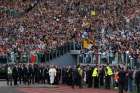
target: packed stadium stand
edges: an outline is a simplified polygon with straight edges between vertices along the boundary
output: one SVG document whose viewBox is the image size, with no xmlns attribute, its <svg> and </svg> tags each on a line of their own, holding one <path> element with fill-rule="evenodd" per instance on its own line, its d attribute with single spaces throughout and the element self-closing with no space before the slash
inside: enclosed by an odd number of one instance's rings
<svg viewBox="0 0 140 93">
<path fill-rule="evenodd" d="M 133 59 L 133 62 L 135 66 L 139 63 L 139 59 L 140 57 L 139 53 L 140 45 L 139 43 L 140 39 L 140 4 L 139 0 L 1 0 L 0 3 L 0 51 L 1 63 L 5 61 L 8 62 L 23 62 L 28 63 L 26 62 L 36 63 L 47 62 L 52 59 L 59 57 L 64 54 L 68 53 L 71 50 L 80 50 L 79 60 L 84 60 L 85 57 L 87 62 L 88 59 L 90 64 L 91 60 L 89 51 L 93 51 L 95 55 L 101 55 L 99 60 L 106 62 L 105 60 L 111 61 L 111 59 L 115 59 L 117 54 L 117 58 L 121 64 L 127 61 L 127 56 Z"/>
</svg>

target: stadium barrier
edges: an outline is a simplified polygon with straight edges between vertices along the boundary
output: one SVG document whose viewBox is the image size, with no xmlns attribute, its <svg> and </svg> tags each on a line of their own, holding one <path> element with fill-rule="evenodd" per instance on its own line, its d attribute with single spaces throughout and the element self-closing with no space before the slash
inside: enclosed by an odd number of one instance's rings
<svg viewBox="0 0 140 93">
<path fill-rule="evenodd" d="M 67 42 L 69 43 L 65 43 L 63 46 L 57 47 L 56 48 L 43 51 L 41 51 L 35 54 L 37 60 L 38 61 L 33 63 L 48 63 L 52 60 L 72 51 L 75 52 L 73 51 L 78 51 L 77 58 L 77 63 L 92 64 L 105 64 L 107 62 L 111 64 L 125 64 L 133 68 L 134 67 L 138 67 L 136 68 L 140 67 L 140 63 L 138 58 L 131 56 L 127 50 L 125 53 L 113 52 L 112 51 L 108 52 L 100 52 L 94 53 L 96 52 L 79 53 L 80 50 L 81 52 L 82 46 L 83 45 L 78 44 L 75 42 Z M 24 53 L 20 55 L 20 57 L 16 54 L 12 57 L 9 55 L 2 57 L 0 57 L 0 63 L 31 63 L 31 55 L 29 51 L 26 53 Z"/>
</svg>

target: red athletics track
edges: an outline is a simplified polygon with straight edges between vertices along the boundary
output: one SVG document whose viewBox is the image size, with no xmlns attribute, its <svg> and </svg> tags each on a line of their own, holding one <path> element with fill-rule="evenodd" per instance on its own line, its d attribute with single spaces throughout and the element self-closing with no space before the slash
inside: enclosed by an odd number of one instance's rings
<svg viewBox="0 0 140 93">
<path fill-rule="evenodd" d="M 17 90 L 22 93 L 118 93 L 118 91 L 111 90 L 101 89 L 87 88 L 80 89 L 78 88 L 72 89 L 71 87 L 67 86 L 60 85 L 62 86 L 58 86 L 57 88 L 18 88 Z"/>
</svg>

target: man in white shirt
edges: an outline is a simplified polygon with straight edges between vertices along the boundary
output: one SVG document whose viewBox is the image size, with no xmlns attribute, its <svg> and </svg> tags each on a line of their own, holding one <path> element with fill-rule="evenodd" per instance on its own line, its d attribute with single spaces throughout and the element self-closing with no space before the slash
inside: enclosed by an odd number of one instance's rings
<svg viewBox="0 0 140 93">
<path fill-rule="evenodd" d="M 13 86 L 12 85 L 12 67 L 10 66 L 8 66 L 7 71 L 7 85 Z"/>
<path fill-rule="evenodd" d="M 57 71 L 56 70 L 52 65 L 49 70 L 50 82 L 51 86 L 53 84 L 56 76 Z"/>
</svg>

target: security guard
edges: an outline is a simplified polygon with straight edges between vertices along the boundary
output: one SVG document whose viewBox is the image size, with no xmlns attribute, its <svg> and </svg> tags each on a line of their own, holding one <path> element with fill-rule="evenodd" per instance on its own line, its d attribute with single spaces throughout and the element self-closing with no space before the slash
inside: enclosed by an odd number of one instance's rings
<svg viewBox="0 0 140 93">
<path fill-rule="evenodd" d="M 99 72 L 97 66 L 93 69 L 93 71 L 92 75 L 94 82 L 94 88 L 99 88 Z"/>
<path fill-rule="evenodd" d="M 111 77 L 113 74 L 113 72 L 110 66 L 106 66 L 105 73 L 105 87 L 108 89 L 110 89 L 111 81 Z"/>
</svg>

